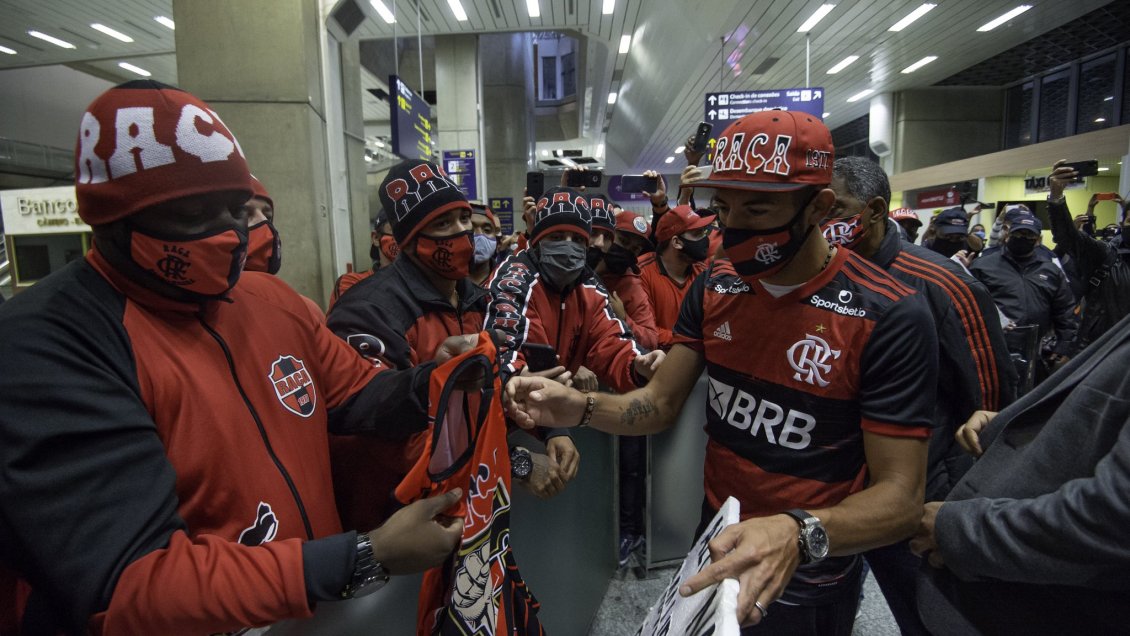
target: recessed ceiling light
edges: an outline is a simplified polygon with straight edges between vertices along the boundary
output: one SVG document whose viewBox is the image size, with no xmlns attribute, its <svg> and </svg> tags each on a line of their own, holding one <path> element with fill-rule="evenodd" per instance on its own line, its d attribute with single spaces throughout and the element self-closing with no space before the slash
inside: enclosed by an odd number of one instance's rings
<svg viewBox="0 0 1130 636">
<path fill-rule="evenodd" d="M 143 77 L 147 77 L 152 76 L 150 72 L 146 70 L 126 62 L 120 62 L 118 65 L 119 67 L 134 73 L 138 75 Z"/>
<path fill-rule="evenodd" d="M 1108 171 L 1111 169 L 1108 167 L 1099 167 L 1097 170 L 1100 172 L 1104 171 Z"/>
<path fill-rule="evenodd" d="M 65 49 L 75 49 L 76 47 L 72 44 L 68 42 L 43 33 L 35 30 L 30 30 L 26 32 L 33 37 L 43 40 Z"/>
<path fill-rule="evenodd" d="M 835 5 L 831 4 L 822 4 L 797 30 L 797 32 L 807 32 L 814 28 L 818 22 L 822 20 L 826 15 L 834 9 Z"/>
<path fill-rule="evenodd" d="M 1103 117 L 1099 117 L 1094 120 L 1094 123 L 1102 123 L 1106 121 L 1107 120 Z"/>
<path fill-rule="evenodd" d="M 675 153 L 680 154 L 684 152 L 685 150 L 685 146 L 681 145 L 674 150 Z"/>
<path fill-rule="evenodd" d="M 379 139 L 378 139 L 374 141 L 374 144 L 379 148 L 385 148 L 385 144 Z"/>
<path fill-rule="evenodd" d="M 614 12 L 615 4 L 615 0 L 604 0 L 602 13 L 605 15 L 609 15 Z"/>
<path fill-rule="evenodd" d="M 936 60 L 938 56 L 927 56 L 918 61 L 902 70 L 901 73 L 906 74 L 911 73 L 928 64 Z"/>
<path fill-rule="evenodd" d="M 1113 96 L 1106 96 L 1103 101 L 1111 101 L 1113 100 Z"/>
<path fill-rule="evenodd" d="M 154 20 L 164 26 L 172 30 L 175 30 L 175 22 L 171 19 L 166 16 L 155 16 Z"/>
<path fill-rule="evenodd" d="M 631 34 L 626 34 L 621 37 L 619 48 L 619 53 L 624 54 L 628 53 L 631 44 L 632 38 Z"/>
<path fill-rule="evenodd" d="M 532 18 L 540 17 L 540 11 L 539 0 L 526 0 L 528 16 Z"/>
<path fill-rule="evenodd" d="M 675 158 L 674 156 L 670 156 L 665 159 L 664 163 L 666 164 L 670 164 L 674 162 Z"/>
<path fill-rule="evenodd" d="M 827 71 L 827 74 L 835 74 L 841 71 L 845 68 L 859 59 L 858 55 L 852 55 L 845 58 Z"/>
<path fill-rule="evenodd" d="M 985 32 L 990 31 L 1016 17 L 1032 8 L 1032 5 L 1021 5 L 976 29 L 979 32 Z"/>
<path fill-rule="evenodd" d="M 370 4 L 387 24 L 392 24 L 396 22 L 396 19 L 394 15 L 385 4 L 382 0 L 370 0 Z"/>
<path fill-rule="evenodd" d="M 134 39 L 120 32 L 99 23 L 92 23 L 89 27 L 111 37 L 125 43 L 130 43 L 134 42 Z"/>
<path fill-rule="evenodd" d="M 447 0 L 455 19 L 460 22 L 467 21 L 468 19 L 467 15 L 462 5 L 460 0 Z"/>
<path fill-rule="evenodd" d="M 12 55 L 16 55 L 17 53 L 18 52 L 10 48 L 4 46 L 0 46 L 0 53 L 2 53 Z"/>
<path fill-rule="evenodd" d="M 617 93 L 615 92 L 610 92 L 608 96 L 607 103 L 611 105 L 611 104 L 615 104 L 617 99 Z"/>
<path fill-rule="evenodd" d="M 847 102 L 855 102 L 874 93 L 874 89 L 867 89 L 858 93 L 847 99 Z"/>
<path fill-rule="evenodd" d="M 901 31 L 934 8 L 936 7 L 936 4 L 927 3 L 920 6 L 901 20 L 888 29 L 889 31 L 896 32 Z"/>
<path fill-rule="evenodd" d="M 830 115 L 832 113 L 828 112 L 824 112 L 822 115 L 822 119 L 827 119 Z"/>
<path fill-rule="evenodd" d="M 548 149 L 544 149 L 540 152 L 543 157 L 547 157 L 550 155 L 550 151 Z"/>
</svg>

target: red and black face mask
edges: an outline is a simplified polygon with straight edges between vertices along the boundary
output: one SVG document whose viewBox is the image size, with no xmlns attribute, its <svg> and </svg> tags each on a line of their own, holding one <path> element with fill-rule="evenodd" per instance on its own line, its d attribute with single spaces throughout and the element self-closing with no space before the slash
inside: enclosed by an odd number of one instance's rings
<svg viewBox="0 0 1130 636">
<path fill-rule="evenodd" d="M 473 232 L 469 230 L 457 234 L 440 237 L 418 234 L 416 241 L 416 257 L 424 265 L 442 277 L 451 280 L 458 280 L 468 276 L 474 251 Z"/>
<path fill-rule="evenodd" d="M 269 220 L 264 220 L 248 228 L 248 239 L 247 258 L 244 270 L 264 272 L 274 275 L 279 271 L 281 264 L 281 239 L 277 230 Z"/>
<path fill-rule="evenodd" d="M 795 256 L 816 226 L 812 225 L 801 227 L 801 221 L 815 193 L 801 206 L 786 224 L 777 227 L 761 230 L 743 229 L 728 227 L 723 228 L 723 249 L 742 279 L 751 282 L 772 276 L 786 266 Z"/>
<path fill-rule="evenodd" d="M 188 236 L 164 235 L 141 230 L 133 227 L 129 237 L 129 256 L 136 265 L 162 283 L 179 289 L 201 299 L 213 299 L 223 297 L 237 282 L 247 260 L 248 234 L 240 228 L 229 228 Z"/>
<path fill-rule="evenodd" d="M 826 240 L 831 244 L 845 247 L 851 249 L 858 245 L 867 234 L 869 229 L 863 224 L 863 217 L 862 213 L 849 217 L 828 219 L 821 224 L 821 230 Z"/>
<path fill-rule="evenodd" d="M 394 236 L 390 234 L 381 234 L 378 239 L 379 245 L 370 245 L 370 258 L 375 264 L 379 262 L 381 254 L 390 262 L 396 259 L 400 252 L 400 248 L 396 241 Z"/>
</svg>

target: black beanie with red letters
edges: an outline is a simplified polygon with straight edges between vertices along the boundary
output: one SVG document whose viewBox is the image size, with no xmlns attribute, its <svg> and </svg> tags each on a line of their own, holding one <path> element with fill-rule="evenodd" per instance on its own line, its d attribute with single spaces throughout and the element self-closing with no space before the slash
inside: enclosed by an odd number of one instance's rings
<svg viewBox="0 0 1130 636">
<path fill-rule="evenodd" d="M 379 197 L 393 231 L 393 235 L 399 245 L 403 248 L 414 238 L 416 234 L 436 218 L 453 209 L 464 208 L 470 211 L 471 207 L 460 187 L 447 176 L 440 166 L 430 162 L 415 160 L 403 162 L 390 169 L 379 189 Z"/>
</svg>

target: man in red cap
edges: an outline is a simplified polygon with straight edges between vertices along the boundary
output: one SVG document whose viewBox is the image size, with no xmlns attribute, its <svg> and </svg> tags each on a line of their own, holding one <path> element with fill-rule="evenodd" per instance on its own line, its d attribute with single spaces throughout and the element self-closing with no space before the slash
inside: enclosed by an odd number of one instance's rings
<svg viewBox="0 0 1130 636">
<path fill-rule="evenodd" d="M 893 220 L 900 226 L 905 233 L 908 243 L 916 243 L 922 223 L 917 214 L 913 212 L 910 208 L 903 207 L 891 210 L 889 216 Z"/>
<path fill-rule="evenodd" d="M 670 427 L 704 369 L 708 377 L 704 523 L 730 495 L 740 500 L 742 522 L 727 528 L 709 544 L 714 563 L 687 581 L 680 593 L 688 595 L 730 576 L 739 578 L 739 619 L 758 626 L 750 633 L 851 634 L 862 578 L 861 552 L 911 536 L 921 518 L 927 440 L 934 401 L 937 341 L 929 312 L 920 296 L 849 250 L 830 247 L 818 228 L 836 203 L 831 183 L 833 148 L 830 132 L 818 118 L 799 112 L 774 110 L 749 115 L 732 124 L 718 139 L 713 173 L 692 187 L 714 189 L 712 203 L 724 227 L 723 245 L 729 260 L 719 260 L 695 280 L 684 302 L 669 357 L 645 388 L 620 396 L 588 396 L 533 378 L 512 378 L 506 387 L 510 414 L 521 426 L 588 426 L 616 434 L 650 434 Z"/>
<path fill-rule="evenodd" d="M 451 494 L 405 508 L 375 531 L 342 534 L 330 484 L 327 433 L 370 431 L 399 436 L 426 427 L 428 377 L 414 370 L 395 371 L 367 363 L 308 313 L 300 296 L 273 275 L 243 271 L 249 245 L 245 204 L 254 190 L 238 141 L 208 105 L 186 92 L 147 80 L 110 88 L 83 115 L 76 152 L 76 191 L 79 215 L 95 230 L 92 251 L 4 305 L 0 315 L 0 392 L 6 399 L 0 418 L 0 554 L 33 588 L 23 618 L 24 633 L 215 633 L 311 615 L 316 602 L 348 598 L 377 588 L 381 579 L 438 564 L 451 552 L 462 530 L 432 519 L 458 499 Z M 393 412 L 371 408 L 388 392 L 403 396 Z"/>
<path fill-rule="evenodd" d="M 678 205 L 660 216 L 655 232 L 657 250 L 640 265 L 641 281 L 651 303 L 655 317 L 660 347 L 668 350 L 673 343 L 673 329 L 678 318 L 681 305 L 693 279 L 706 269 L 706 260 L 710 254 L 710 235 L 713 218 L 700 216 L 687 205 Z"/>
<path fill-rule="evenodd" d="M 627 321 L 637 342 L 647 349 L 658 348 L 658 337 L 653 310 L 639 276 L 638 256 L 650 245 L 649 234 L 651 229 L 643 218 L 631 212 L 621 210 L 615 216 L 613 233 L 594 270 L 612 295 L 611 303 L 618 316 Z"/>
</svg>

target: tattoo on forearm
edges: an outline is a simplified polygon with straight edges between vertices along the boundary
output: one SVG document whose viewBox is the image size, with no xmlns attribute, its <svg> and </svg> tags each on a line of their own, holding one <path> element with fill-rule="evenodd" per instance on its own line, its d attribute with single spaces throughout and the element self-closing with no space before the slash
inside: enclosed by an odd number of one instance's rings
<svg viewBox="0 0 1130 636">
<path fill-rule="evenodd" d="M 621 415 L 620 421 L 622 425 L 629 427 L 635 426 L 638 420 L 643 419 L 654 414 L 657 410 L 654 404 L 648 399 L 643 400 L 637 399 L 633 399 L 627 409 Z"/>
</svg>

